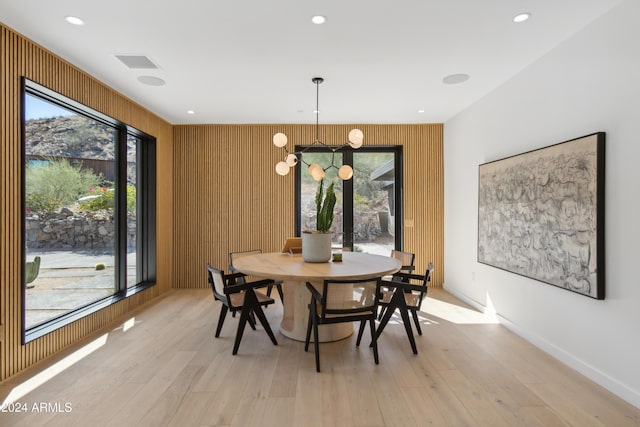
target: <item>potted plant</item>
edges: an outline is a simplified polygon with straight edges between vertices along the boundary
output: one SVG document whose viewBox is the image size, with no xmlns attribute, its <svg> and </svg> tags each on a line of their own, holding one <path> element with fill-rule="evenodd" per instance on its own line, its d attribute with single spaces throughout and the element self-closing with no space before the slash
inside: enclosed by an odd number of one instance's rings
<svg viewBox="0 0 640 427">
<path fill-rule="evenodd" d="M 336 202 L 336 197 L 333 183 L 329 186 L 324 194 L 323 180 L 320 180 L 315 200 L 316 202 L 316 230 L 311 231 L 307 230 L 302 233 L 302 257 L 305 262 L 328 262 L 331 257 L 331 246 L 332 234 L 330 230 L 334 217 L 334 209 Z"/>
</svg>

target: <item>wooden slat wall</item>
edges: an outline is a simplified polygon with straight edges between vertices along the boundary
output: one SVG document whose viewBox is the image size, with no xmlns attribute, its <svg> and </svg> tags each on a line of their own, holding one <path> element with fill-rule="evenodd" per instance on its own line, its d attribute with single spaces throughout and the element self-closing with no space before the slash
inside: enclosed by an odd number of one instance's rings
<svg viewBox="0 0 640 427">
<path fill-rule="evenodd" d="M 8 28 L 0 24 L 0 206 L 1 210 L 0 231 L 0 382 L 89 335 L 118 317 L 137 307 L 171 288 L 172 270 L 172 185 L 172 126 L 80 70 Z M 131 125 L 157 138 L 158 184 L 157 251 L 157 285 L 26 345 L 21 345 L 21 247 L 22 243 L 20 201 L 21 178 L 20 79 L 22 75 L 88 106 Z"/>
<path fill-rule="evenodd" d="M 315 125 L 174 125 L 174 192 L 176 200 L 174 215 L 175 271 L 175 286 L 179 288 L 198 288 L 207 286 L 204 266 L 207 261 L 226 270 L 228 251 L 261 248 L 265 251 L 279 251 L 284 238 L 294 234 L 294 177 L 292 172 L 284 178 L 275 173 L 274 166 L 283 153 L 272 144 L 272 135 L 280 130 L 289 136 L 289 145 L 310 143 L 315 133 Z M 404 227 L 404 249 L 416 253 L 417 271 L 424 271 L 431 260 L 436 268 L 431 285 L 441 287 L 443 282 L 443 217 L 444 213 L 443 184 L 443 126 L 439 124 L 418 124 L 414 125 L 355 125 L 364 131 L 366 145 L 402 145 L 404 162 L 404 218 L 413 219 L 414 227 Z M 353 125 L 321 125 L 321 133 L 326 141 L 343 142 Z"/>
<path fill-rule="evenodd" d="M 172 126 L 83 72 L 8 28 L 0 24 L 0 208 L 0 382 L 80 340 L 111 321 L 173 287 L 182 288 L 206 287 L 204 262 L 226 267 L 228 251 L 260 247 L 267 251 L 279 250 L 284 237 L 292 235 L 294 230 L 294 176 L 280 177 L 273 171 L 281 153 L 271 142 L 274 133 L 281 130 L 289 136 L 290 144 L 305 144 L 312 140 L 315 133 L 315 125 L 230 125 Z M 21 345 L 21 300 L 20 169 L 20 76 L 28 78 L 157 137 L 158 172 L 158 285 L 24 346 Z M 423 271 L 430 260 L 436 265 L 432 286 L 441 286 L 443 282 L 443 139 L 441 123 L 413 125 L 358 125 L 365 132 L 365 145 L 402 145 L 404 149 L 404 218 L 413 220 L 415 226 L 404 229 L 405 250 L 415 252 L 417 269 Z M 321 125 L 325 141 L 343 141 L 353 125 Z"/>
</svg>

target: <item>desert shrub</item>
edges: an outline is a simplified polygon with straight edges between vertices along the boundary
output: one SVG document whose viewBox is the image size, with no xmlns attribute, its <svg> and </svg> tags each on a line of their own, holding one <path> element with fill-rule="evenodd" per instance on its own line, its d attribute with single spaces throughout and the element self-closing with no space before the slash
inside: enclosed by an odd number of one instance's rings
<svg viewBox="0 0 640 427">
<path fill-rule="evenodd" d="M 79 205 L 80 208 L 85 211 L 95 211 L 105 209 L 110 209 L 114 207 L 114 202 L 115 192 L 113 188 L 103 187 L 89 187 L 89 193 L 84 195 L 85 200 L 81 201 Z M 128 184 L 127 187 L 127 212 L 133 212 L 136 207 L 136 190 L 135 186 Z"/>
<path fill-rule="evenodd" d="M 131 212 L 135 211 L 136 207 L 136 187 L 128 184 L 127 187 L 127 212 Z"/>
<path fill-rule="evenodd" d="M 65 159 L 28 163 L 25 170 L 25 204 L 27 209 L 34 212 L 47 213 L 53 212 L 64 206 L 72 205 L 90 186 L 94 186 L 102 179 L 90 170 L 85 170 L 78 166 L 72 165 Z"/>
<path fill-rule="evenodd" d="M 113 188 L 101 187 L 95 187 L 91 186 L 88 193 L 85 193 L 81 199 L 82 200 L 79 204 L 80 209 L 84 211 L 94 211 L 113 208 L 114 204 L 114 198 L 115 194 Z"/>
<path fill-rule="evenodd" d="M 60 208 L 61 204 L 53 195 L 49 193 L 44 193 L 35 192 L 31 193 L 26 193 L 25 198 L 26 212 L 47 213 L 53 212 Z"/>
</svg>

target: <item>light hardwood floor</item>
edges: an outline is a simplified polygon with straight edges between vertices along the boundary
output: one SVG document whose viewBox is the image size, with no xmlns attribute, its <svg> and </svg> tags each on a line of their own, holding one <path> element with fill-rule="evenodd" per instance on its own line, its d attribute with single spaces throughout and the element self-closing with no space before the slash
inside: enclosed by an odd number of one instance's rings
<svg viewBox="0 0 640 427">
<path fill-rule="evenodd" d="M 228 316 L 220 338 L 213 337 L 220 306 L 207 290 L 179 290 L 151 303 L 62 356 L 0 385 L 1 400 L 16 395 L 12 410 L 26 409 L 26 413 L 0 412 L 0 426 L 278 426 L 424 426 L 428 425 L 477 426 L 640 426 L 640 410 L 628 404 L 489 319 L 465 306 L 443 290 L 433 289 L 421 314 L 424 336 L 417 338 L 419 356 L 412 355 L 402 324 L 390 322 L 379 341 L 380 364 L 376 366 L 367 344 L 355 348 L 355 337 L 320 345 L 322 373 L 316 373 L 312 346 L 306 354 L 302 343 L 290 340 L 277 333 L 281 310 L 279 303 L 265 310 L 280 344 L 274 347 L 263 330 L 246 330 L 237 356 L 230 355 L 238 319 Z M 43 383 L 25 396 L 20 393 L 31 382 Z M 42 380 L 61 367 L 67 367 L 47 381 Z M 366 332 L 362 342 L 370 341 Z"/>
</svg>

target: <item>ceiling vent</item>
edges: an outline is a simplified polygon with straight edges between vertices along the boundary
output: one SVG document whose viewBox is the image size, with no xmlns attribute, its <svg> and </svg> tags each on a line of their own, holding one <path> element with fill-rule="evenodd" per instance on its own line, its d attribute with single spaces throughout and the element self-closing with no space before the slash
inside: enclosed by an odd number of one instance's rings
<svg viewBox="0 0 640 427">
<path fill-rule="evenodd" d="M 147 56 L 141 55 L 115 55 L 124 65 L 131 69 L 158 69 L 159 67 L 152 61 Z"/>
</svg>

